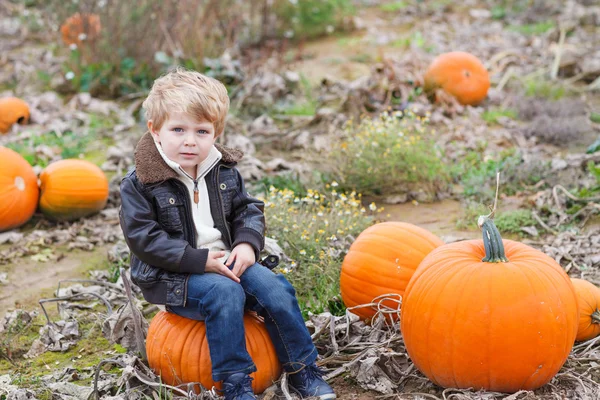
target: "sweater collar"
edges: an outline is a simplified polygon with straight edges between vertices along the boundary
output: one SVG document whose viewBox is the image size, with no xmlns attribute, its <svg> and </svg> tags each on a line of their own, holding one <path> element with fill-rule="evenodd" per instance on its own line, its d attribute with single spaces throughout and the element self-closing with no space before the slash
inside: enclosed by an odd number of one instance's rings
<svg viewBox="0 0 600 400">
<path fill-rule="evenodd" d="M 187 179 L 196 180 L 204 177 L 214 166 L 222 157 L 222 155 L 213 144 L 205 160 L 202 161 L 202 163 L 198 165 L 195 177 L 189 175 L 180 165 L 180 164 L 168 158 L 164 152 L 160 143 L 154 141 L 156 147 L 160 155 L 167 165 L 177 173 L 180 178 Z"/>
<path fill-rule="evenodd" d="M 161 155 L 150 132 L 146 132 L 139 141 L 134 152 L 134 157 L 137 177 L 142 184 L 150 184 L 162 182 L 169 179 L 177 178 L 179 175 L 175 170 L 168 165 Z M 228 164 L 235 164 L 242 158 L 243 154 L 240 150 L 229 148 L 219 144 L 215 144 L 215 148 L 221 155 L 221 162 Z"/>
</svg>

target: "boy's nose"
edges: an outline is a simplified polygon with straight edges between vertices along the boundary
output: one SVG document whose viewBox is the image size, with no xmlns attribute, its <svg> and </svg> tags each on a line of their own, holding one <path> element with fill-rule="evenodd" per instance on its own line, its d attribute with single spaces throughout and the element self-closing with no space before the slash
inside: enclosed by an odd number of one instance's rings
<svg viewBox="0 0 600 400">
<path fill-rule="evenodd" d="M 194 139 L 193 134 L 189 135 L 186 135 L 184 139 L 184 145 L 187 146 L 195 146 L 195 142 Z"/>
</svg>

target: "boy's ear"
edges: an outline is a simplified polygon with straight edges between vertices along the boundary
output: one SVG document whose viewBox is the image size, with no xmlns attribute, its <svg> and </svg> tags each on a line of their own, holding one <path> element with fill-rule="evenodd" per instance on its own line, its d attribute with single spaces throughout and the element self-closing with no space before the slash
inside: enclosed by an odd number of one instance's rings
<svg viewBox="0 0 600 400">
<path fill-rule="evenodd" d="M 159 138 L 158 132 L 155 131 L 152 120 L 148 120 L 147 123 L 147 125 L 148 129 L 157 142 Z"/>
</svg>

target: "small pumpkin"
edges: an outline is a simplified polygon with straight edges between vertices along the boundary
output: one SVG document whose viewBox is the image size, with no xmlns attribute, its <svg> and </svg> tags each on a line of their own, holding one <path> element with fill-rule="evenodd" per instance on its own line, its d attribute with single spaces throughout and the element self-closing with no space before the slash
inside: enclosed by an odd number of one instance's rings
<svg viewBox="0 0 600 400">
<path fill-rule="evenodd" d="M 60 30 L 63 42 L 68 45 L 81 45 L 82 41 L 92 41 L 98 38 L 101 28 L 100 18 L 97 14 L 87 13 L 81 14 L 76 12 L 75 14 L 66 19 L 64 23 L 61 26 Z"/>
<path fill-rule="evenodd" d="M 14 151 L 6 147 L 0 146 L 0 232 L 15 228 L 20 226 L 27 222 L 33 215 L 37 207 L 39 196 L 39 190 L 37 182 L 37 177 L 31 165 L 20 155 Z"/>
<path fill-rule="evenodd" d="M 426 71 L 424 77 L 424 91 L 435 98 L 435 91 L 440 88 L 452 95 L 463 105 L 476 105 L 486 98 L 490 83 L 489 73 L 479 59 L 470 53 L 462 52 L 451 52 L 442 54 L 435 58 Z"/>
<path fill-rule="evenodd" d="M 18 98 L 12 97 L 7 97 L 5 98 L 0 98 L 0 133 L 8 133 L 12 125 L 17 123 L 20 124 L 24 124 L 28 123 L 30 116 L 30 112 L 29 107 L 26 102 Z"/>
<path fill-rule="evenodd" d="M 442 240 L 427 230 L 412 224 L 403 222 L 383 222 L 372 226 L 363 231 L 352 244 L 342 264 L 340 278 L 340 288 L 342 299 L 347 308 L 369 303 L 378 296 L 390 293 L 402 295 L 412 275 L 424 257 L 437 247 L 445 244 Z M 374 316 L 376 312 L 374 308 L 360 307 L 351 311 L 365 320 Z M 397 304 L 383 302 L 389 307 L 397 309 Z"/>
<path fill-rule="evenodd" d="M 522 390 L 533 390 L 549 382 L 564 364 L 574 343 L 577 332 L 579 317 L 576 292 L 567 274 L 553 259 L 538 250 L 516 241 L 504 240 L 490 218 L 481 217 L 480 226 L 483 231 L 483 240 L 470 240 L 446 244 L 434 250 L 422 261 L 407 287 L 402 305 L 401 327 L 407 351 L 415 366 L 433 382 L 443 387 L 470 388 L 512 393 Z"/>
<path fill-rule="evenodd" d="M 40 173 L 41 198 L 39 206 L 44 215 L 51 219 L 61 221 L 70 221 L 96 213 L 105 207 L 109 196 L 109 186 L 108 181 L 103 171 L 93 163 L 84 160 L 70 159 L 53 162 Z"/>
<path fill-rule="evenodd" d="M 597 337 L 600 333 L 600 288 L 585 280 L 576 278 L 571 279 L 578 297 L 579 310 L 580 314 L 579 324 L 576 341 L 585 341 Z"/>
<path fill-rule="evenodd" d="M 154 316 L 150 324 L 146 341 L 146 349 L 149 366 L 161 377 L 162 381 L 170 385 L 176 385 L 192 382 L 200 382 L 204 387 L 209 389 L 215 386 L 220 389 L 222 384 L 212 381 L 212 369 L 204 321 L 197 321 L 179 316 L 173 313 L 162 311 Z M 281 366 L 277 358 L 275 350 L 262 319 L 254 314 L 246 313 L 244 317 L 247 350 L 256 365 L 257 371 L 249 376 L 253 377 L 252 388 L 256 394 L 260 394 L 274 382 L 278 379 L 281 373 Z"/>
</svg>

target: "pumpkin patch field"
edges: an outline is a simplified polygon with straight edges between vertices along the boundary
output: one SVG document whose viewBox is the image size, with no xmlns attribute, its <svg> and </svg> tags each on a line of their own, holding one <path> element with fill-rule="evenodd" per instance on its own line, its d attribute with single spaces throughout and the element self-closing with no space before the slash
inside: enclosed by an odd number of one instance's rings
<svg viewBox="0 0 600 400">
<path fill-rule="evenodd" d="M 0 400 L 34 399 L 224 399 L 223 383 L 214 381 L 206 322 L 185 318 L 146 300 L 130 276 L 131 253 L 121 227 L 121 181 L 130 173 L 149 183 L 139 196 L 157 195 L 152 209 L 135 217 L 159 220 L 150 234 L 179 241 L 176 230 L 196 227 L 181 199 L 160 194 L 161 185 L 173 179 L 178 166 L 158 160 L 138 173 L 145 160 L 143 137 L 149 128 L 146 99 L 156 79 L 177 67 L 195 70 L 224 84 L 230 101 L 223 132 L 215 141 L 228 163 L 242 153 L 235 165 L 249 194 L 263 202 L 266 230 L 261 257 L 269 267 L 292 283 L 302 316 L 318 354 L 317 363 L 339 399 L 524 400 L 600 400 L 600 5 L 599 1 L 477 0 L 458 2 L 443 0 L 206 0 L 202 1 L 0 0 Z M 300 400 L 270 335 L 276 328 L 251 308 L 243 316 L 246 347 L 257 368 L 250 384 L 258 400 Z M 217 200 L 209 205 L 211 216 L 220 215 L 216 206 L 242 195 L 222 167 Z M 169 297 L 187 293 L 187 275 L 182 287 L 158 266 L 144 266 L 144 274 L 164 281 Z M 217 111 L 213 92 L 194 100 L 209 106 L 188 109 L 209 117 Z M 240 224 L 223 218 L 230 235 Z M 246 214 L 244 203 L 235 212 Z"/>
</svg>

